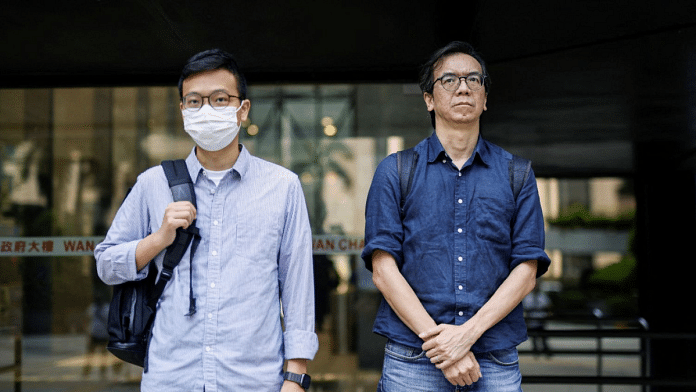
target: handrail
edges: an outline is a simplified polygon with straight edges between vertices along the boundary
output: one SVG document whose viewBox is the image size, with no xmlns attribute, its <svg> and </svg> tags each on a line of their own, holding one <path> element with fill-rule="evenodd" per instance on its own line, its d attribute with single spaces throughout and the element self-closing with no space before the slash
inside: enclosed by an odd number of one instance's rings
<svg viewBox="0 0 696 392">
<path fill-rule="evenodd" d="M 555 350 L 550 348 L 543 354 L 558 355 L 596 355 L 598 359 L 598 376 L 564 376 L 546 375 L 522 376 L 522 384 L 573 384 L 596 385 L 600 388 L 604 385 L 639 385 L 645 387 L 652 386 L 675 387 L 696 387 L 696 378 L 672 378 L 666 379 L 650 377 L 647 362 L 651 342 L 659 340 L 691 340 L 696 341 L 696 333 L 657 332 L 649 331 L 647 323 L 642 319 L 628 320 L 624 319 L 580 318 L 557 318 L 527 318 L 527 320 L 544 321 L 588 321 L 588 327 L 595 325 L 593 329 L 585 328 L 528 330 L 528 334 L 531 338 L 538 337 L 577 338 L 592 338 L 597 339 L 598 343 L 597 349 L 567 349 Z M 639 356 L 641 361 L 640 376 L 631 377 L 601 376 L 601 361 L 603 355 L 630 355 Z M 602 338 L 629 338 L 640 339 L 641 348 L 637 350 L 625 349 L 619 349 L 603 350 L 601 343 Z M 607 327 L 603 324 L 615 322 L 630 323 L 635 326 L 623 328 Z M 532 349 L 519 350 L 520 355 L 537 354 L 541 352 Z"/>
<path fill-rule="evenodd" d="M 522 384 L 567 384 L 590 385 L 630 385 L 653 386 L 690 387 L 696 387 L 696 379 L 657 379 L 649 377 L 636 377 L 596 376 L 522 376 Z"/>
<path fill-rule="evenodd" d="M 14 337 L 14 362 L 12 365 L 0 366 L 0 373 L 14 372 L 14 392 L 21 392 L 21 382 L 22 348 L 22 340 L 20 331 L 15 327 L 0 327 L 0 334 L 4 334 L 6 332 L 10 332 Z"/>
<path fill-rule="evenodd" d="M 564 337 L 599 338 L 645 338 L 655 340 L 683 340 L 696 340 L 696 333 L 657 332 L 645 331 L 626 329 L 613 330 L 609 329 L 596 330 L 574 329 L 568 329 L 566 330 L 554 330 L 530 331 L 527 333 L 531 336 Z"/>
</svg>

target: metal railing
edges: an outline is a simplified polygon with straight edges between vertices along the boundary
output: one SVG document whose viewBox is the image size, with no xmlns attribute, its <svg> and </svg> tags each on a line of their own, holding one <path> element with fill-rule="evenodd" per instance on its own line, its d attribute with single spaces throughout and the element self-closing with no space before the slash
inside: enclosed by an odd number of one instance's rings
<svg viewBox="0 0 696 392">
<path fill-rule="evenodd" d="M 14 361 L 11 365 L 0 364 L 0 374 L 10 372 L 14 372 L 14 392 L 21 392 L 21 376 L 22 354 L 22 340 L 20 331 L 15 327 L 0 327 L 0 336 L 12 336 L 13 341 Z"/>
<path fill-rule="evenodd" d="M 641 386 L 643 391 L 647 391 L 650 386 L 673 387 L 691 387 L 696 388 L 696 377 L 660 379 L 652 377 L 649 366 L 651 345 L 656 340 L 673 340 L 696 341 L 696 333 L 662 333 L 649 331 L 647 323 L 644 319 L 617 319 L 583 318 L 579 319 L 557 318 L 531 319 L 526 320 L 541 322 L 555 320 L 561 320 L 567 322 L 578 322 L 584 324 L 585 328 L 573 328 L 533 330 L 528 331 L 529 339 L 540 338 L 564 338 L 568 339 L 589 338 L 596 340 L 596 349 L 580 348 L 549 349 L 542 351 L 531 349 L 519 350 L 520 355 L 537 355 L 541 354 L 583 356 L 596 356 L 596 375 L 592 376 L 541 375 L 523 376 L 523 384 L 587 385 L 596 385 L 599 392 L 604 385 L 632 385 Z M 640 360 L 640 370 L 638 376 L 603 376 L 603 368 L 604 358 L 612 356 L 637 356 Z M 602 340 L 607 338 L 618 339 L 639 339 L 640 344 L 638 349 L 605 349 Z M 617 323 L 622 324 L 621 328 L 611 327 Z"/>
</svg>

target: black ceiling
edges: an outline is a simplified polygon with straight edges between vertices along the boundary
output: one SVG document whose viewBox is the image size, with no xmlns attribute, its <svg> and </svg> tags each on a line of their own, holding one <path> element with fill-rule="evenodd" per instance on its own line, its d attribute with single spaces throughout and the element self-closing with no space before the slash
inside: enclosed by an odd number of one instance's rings
<svg viewBox="0 0 696 392">
<path fill-rule="evenodd" d="M 26 2 L 10 3 L 2 28 L 6 60 L 2 64 L 2 84 L 6 86 L 42 84 L 64 85 L 123 84 L 172 84 L 187 58 L 198 51 L 219 46 L 235 54 L 252 81 L 294 80 L 311 81 L 370 79 L 377 80 L 393 73 L 396 78 L 406 78 L 422 58 L 439 44 L 437 25 L 444 23 L 445 15 L 426 2 L 352 1 L 338 4 L 322 1 L 295 2 L 277 1 L 234 2 L 230 1 L 85 0 L 50 3 L 38 7 Z M 467 38 L 472 21 L 456 22 L 463 39 Z"/>
<path fill-rule="evenodd" d="M 361 0 L 339 2 L 323 1 L 292 2 L 271 0 L 260 1 L 102 0 L 74 0 L 70 1 L 17 1 L 4 3 L 0 28 L 3 45 L 0 86 L 127 84 L 171 84 L 186 59 L 195 52 L 212 47 L 221 47 L 234 52 L 253 81 L 293 80 L 298 81 L 383 80 L 412 80 L 418 65 L 436 48 L 453 39 L 470 40 L 483 52 L 490 63 L 494 64 L 665 31 L 692 27 L 696 19 L 696 3 L 689 0 L 673 1 L 658 5 L 644 0 L 624 1 L 472 1 L 468 2 Z"/>
<path fill-rule="evenodd" d="M 484 0 L 467 2 L 358 0 L 340 2 L 320 1 L 291 2 L 271 0 L 254 2 L 158 0 L 77 0 L 47 2 L 8 2 L 2 6 L 0 25 L 2 48 L 0 67 L 0 88 L 120 85 L 175 85 L 182 64 L 192 53 L 218 46 L 235 53 L 251 83 L 276 82 L 415 81 L 418 67 L 433 50 L 454 39 L 468 40 L 476 45 L 488 62 L 494 81 L 485 120 L 487 137 L 513 150 L 534 158 L 538 172 L 549 175 L 596 175 L 629 174 L 633 169 L 633 149 L 636 142 L 665 139 L 683 143 L 683 129 L 693 127 L 692 111 L 696 58 L 696 2 L 689 0 L 658 2 L 639 0 L 534 1 Z"/>
</svg>

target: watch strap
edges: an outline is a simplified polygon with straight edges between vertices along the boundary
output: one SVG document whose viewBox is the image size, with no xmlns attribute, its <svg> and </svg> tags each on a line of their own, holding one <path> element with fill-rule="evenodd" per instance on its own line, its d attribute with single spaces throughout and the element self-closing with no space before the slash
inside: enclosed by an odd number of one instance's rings
<svg viewBox="0 0 696 392">
<path fill-rule="evenodd" d="M 305 390 L 309 388 L 311 380 L 311 377 L 307 374 L 300 374 L 289 372 L 285 372 L 284 375 L 284 380 L 286 380 L 294 382 L 298 384 L 303 388 L 305 389 Z"/>
</svg>

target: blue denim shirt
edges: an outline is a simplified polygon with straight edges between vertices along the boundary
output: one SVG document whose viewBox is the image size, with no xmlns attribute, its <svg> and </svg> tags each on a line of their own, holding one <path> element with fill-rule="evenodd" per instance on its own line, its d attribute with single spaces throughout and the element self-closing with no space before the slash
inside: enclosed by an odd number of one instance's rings
<svg viewBox="0 0 696 392">
<path fill-rule="evenodd" d="M 414 147 L 420 156 L 414 171 L 412 188 L 405 200 L 403 224 L 399 212 L 400 189 L 395 154 L 386 157 L 378 166 L 367 198 L 366 213 L 365 247 L 362 255 L 367 267 L 371 271 L 372 253 L 378 248 L 394 256 L 402 273 L 431 317 L 438 323 L 461 325 L 473 316 L 488 300 L 516 266 L 528 260 L 538 260 L 538 277 L 548 269 L 550 261 L 544 250 L 544 223 L 535 178 L 532 171 L 515 202 L 509 179 L 508 165 L 513 155 L 480 137 L 472 157 L 458 170 L 444 150 L 435 133 Z M 482 336 L 471 349 L 476 353 L 513 347 L 526 340 L 527 336 L 522 306 L 518 305 L 514 310 Z M 419 347 L 424 343 L 398 317 L 383 299 L 375 320 L 374 331 L 404 345 Z"/>
</svg>

